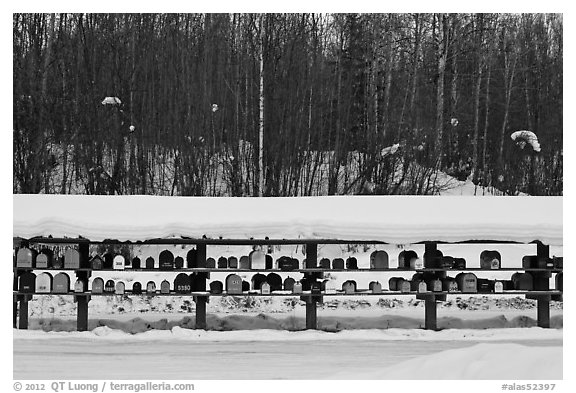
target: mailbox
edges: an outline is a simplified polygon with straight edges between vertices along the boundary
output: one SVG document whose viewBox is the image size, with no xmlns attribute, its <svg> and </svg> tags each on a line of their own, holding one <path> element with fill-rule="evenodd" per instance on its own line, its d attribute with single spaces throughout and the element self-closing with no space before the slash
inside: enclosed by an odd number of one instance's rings
<svg viewBox="0 0 576 393">
<path fill-rule="evenodd" d="M 242 283 L 242 291 L 245 292 L 249 291 L 250 289 L 250 283 L 246 281 L 243 280 Z"/>
<path fill-rule="evenodd" d="M 463 258 L 454 258 L 454 264 L 453 268 L 456 269 L 466 269 L 466 260 Z"/>
<path fill-rule="evenodd" d="M 442 266 L 442 262 L 443 254 L 440 250 L 434 250 L 429 252 L 425 252 L 423 257 L 424 263 L 423 261 L 424 266 L 428 267 L 429 268 L 437 268 Z M 412 268 L 412 263 L 411 266 Z"/>
<path fill-rule="evenodd" d="M 425 281 L 418 281 L 417 290 L 418 294 L 419 293 L 427 292 L 428 290 L 427 285 Z"/>
<path fill-rule="evenodd" d="M 68 293 L 70 290 L 70 277 L 65 273 L 61 272 L 61 273 L 56 274 L 53 280 L 53 293 L 63 293 L 61 294 Z"/>
<path fill-rule="evenodd" d="M 146 293 L 149 294 L 155 294 L 156 292 L 156 286 L 154 281 L 149 281 L 147 284 L 146 289 Z"/>
<path fill-rule="evenodd" d="M 412 276 L 411 283 L 411 291 L 418 291 L 418 288 L 421 281 L 424 281 L 424 275 L 421 273 L 416 273 Z"/>
<path fill-rule="evenodd" d="M 502 281 L 496 281 L 494 284 L 494 292 L 497 293 L 503 293 L 504 291 L 504 286 Z"/>
<path fill-rule="evenodd" d="M 180 256 L 176 256 L 174 260 L 174 264 L 176 269 L 182 269 L 184 265 L 184 259 Z"/>
<path fill-rule="evenodd" d="M 174 257 L 173 253 L 168 250 L 163 250 L 159 255 L 159 269 L 164 271 L 173 270 L 174 268 Z"/>
<path fill-rule="evenodd" d="M 206 268 L 212 269 L 216 268 L 216 260 L 214 258 L 210 257 L 206 259 Z"/>
<path fill-rule="evenodd" d="M 560 272 L 556 274 L 555 279 L 555 289 L 559 291 L 563 291 L 563 272 Z"/>
<path fill-rule="evenodd" d="M 347 294 L 351 294 L 356 292 L 356 288 L 357 286 L 355 281 L 353 280 L 346 280 L 342 285 L 342 290 Z"/>
<path fill-rule="evenodd" d="M 370 258 L 370 267 L 371 269 L 380 270 L 388 269 L 389 267 L 389 258 L 387 252 L 382 250 L 378 250 L 371 253 Z"/>
<path fill-rule="evenodd" d="M 410 261 L 410 269 L 419 270 L 419 269 L 423 269 L 424 267 L 423 261 L 419 258 L 412 258 Z"/>
<path fill-rule="evenodd" d="M 125 294 L 125 286 L 124 282 L 119 281 L 116 283 L 115 292 L 115 293 L 121 295 Z"/>
<path fill-rule="evenodd" d="M 80 267 L 80 256 L 79 251 L 73 248 L 67 248 L 65 252 L 64 259 L 64 268 L 69 269 L 79 269 Z"/>
<path fill-rule="evenodd" d="M 441 262 L 440 267 L 444 269 L 450 269 L 454 268 L 454 257 L 450 256 L 443 256 L 441 260 Z"/>
<path fill-rule="evenodd" d="M 370 281 L 369 288 L 373 294 L 374 293 L 377 294 L 382 293 L 382 286 L 378 281 L 374 282 L 375 281 L 371 282 Z"/>
<path fill-rule="evenodd" d="M 529 273 L 514 273 L 512 276 L 512 280 L 514 287 L 515 290 L 527 291 L 531 291 L 534 289 L 533 280 L 533 276 Z"/>
<path fill-rule="evenodd" d="M 174 291 L 179 294 L 183 294 L 190 293 L 192 290 L 192 285 L 190 276 L 184 273 L 180 273 L 175 277 L 174 284 Z"/>
<path fill-rule="evenodd" d="M 92 270 L 99 270 L 103 269 L 103 261 L 101 257 L 97 255 L 96 255 L 91 259 L 90 263 Z"/>
<path fill-rule="evenodd" d="M 525 269 L 537 268 L 538 262 L 538 257 L 535 255 L 527 255 L 522 257 L 522 267 Z"/>
<path fill-rule="evenodd" d="M 354 257 L 348 257 L 346 261 L 346 269 L 351 270 L 357 270 L 358 268 L 357 263 L 357 259 Z"/>
<path fill-rule="evenodd" d="M 132 260 L 132 268 L 135 269 L 140 269 L 141 267 L 141 259 L 138 257 L 134 257 Z"/>
<path fill-rule="evenodd" d="M 115 282 L 112 280 L 107 280 L 104 287 L 104 292 L 107 293 L 114 293 L 115 291 Z"/>
<path fill-rule="evenodd" d="M 411 261 L 415 259 L 418 259 L 418 255 L 415 251 L 411 250 L 404 250 L 399 253 L 398 260 L 398 268 L 401 269 L 405 269 L 410 268 L 411 264 L 412 265 Z"/>
<path fill-rule="evenodd" d="M 246 270 L 252 269 L 251 268 L 250 260 L 248 256 L 241 256 L 239 260 L 239 269 Z"/>
<path fill-rule="evenodd" d="M 301 281 L 297 281 L 294 285 L 292 291 L 292 293 L 297 294 L 301 294 L 303 292 L 303 288 L 301 283 L 299 282 Z"/>
<path fill-rule="evenodd" d="M 480 255 L 480 269 L 500 269 L 501 265 L 501 255 L 498 251 L 494 250 L 483 250 Z"/>
<path fill-rule="evenodd" d="M 230 256 L 228 259 L 228 267 L 231 269 L 237 269 L 238 267 L 238 258 L 237 258 L 234 256 Z"/>
<path fill-rule="evenodd" d="M 459 273 L 456 277 L 456 281 L 458 285 L 459 290 L 463 293 L 477 293 L 477 278 L 475 274 L 471 273 Z"/>
<path fill-rule="evenodd" d="M 148 269 L 154 269 L 155 267 L 155 262 L 154 258 L 150 256 L 150 257 L 147 258 L 145 262 L 145 268 Z"/>
<path fill-rule="evenodd" d="M 113 255 L 109 253 L 105 253 L 103 256 L 103 268 L 106 269 L 113 269 L 113 260 L 114 256 Z"/>
<path fill-rule="evenodd" d="M 74 292 L 77 293 L 82 293 L 86 291 L 86 281 L 81 279 L 77 279 L 74 286 Z"/>
<path fill-rule="evenodd" d="M 53 278 L 51 274 L 46 272 L 40 274 L 36 277 L 35 286 L 35 292 L 38 293 L 50 293 L 52 290 Z"/>
<path fill-rule="evenodd" d="M 477 289 L 478 293 L 490 293 L 494 292 L 494 281 L 486 279 L 477 279 Z"/>
<path fill-rule="evenodd" d="M 344 260 L 341 258 L 335 258 L 332 262 L 332 268 L 335 269 L 343 270 L 344 268 Z"/>
<path fill-rule="evenodd" d="M 443 290 L 442 286 L 442 282 L 440 279 L 436 278 L 428 281 L 428 290 L 434 292 L 442 292 Z"/>
<path fill-rule="evenodd" d="M 405 279 L 398 277 L 391 277 L 388 282 L 390 291 L 397 291 L 401 290 L 399 288 L 400 281 L 402 281 Z"/>
<path fill-rule="evenodd" d="M 104 282 L 102 278 L 98 277 L 92 281 L 92 286 L 91 293 L 96 294 L 100 294 L 104 292 Z"/>
<path fill-rule="evenodd" d="M 402 293 L 410 293 L 411 291 L 411 285 L 410 281 L 406 280 L 403 280 L 399 282 L 399 285 L 398 290 Z"/>
<path fill-rule="evenodd" d="M 210 292 L 213 294 L 221 294 L 223 291 L 223 283 L 220 281 L 212 281 L 214 282 L 210 282 L 209 287 L 210 285 Z"/>
<path fill-rule="evenodd" d="M 260 290 L 261 288 L 262 283 L 266 282 L 266 276 L 262 274 L 258 273 L 253 276 L 251 281 L 252 283 L 252 289 L 256 290 Z"/>
<path fill-rule="evenodd" d="M 16 266 L 26 268 L 33 268 L 35 264 L 36 255 L 35 251 L 25 247 L 19 249 L 17 253 L 17 257 Z M 34 289 L 34 285 L 32 291 L 32 293 Z"/>
<path fill-rule="evenodd" d="M 187 252 L 186 257 L 186 267 L 189 268 L 193 268 L 206 267 L 204 266 L 198 266 L 197 263 L 197 249 L 193 248 Z"/>
<path fill-rule="evenodd" d="M 289 277 L 287 277 L 284 281 L 283 285 L 283 289 L 286 291 L 292 291 L 293 287 L 294 287 L 295 281 L 293 278 Z"/>
<path fill-rule="evenodd" d="M 287 256 L 281 256 L 277 261 L 278 268 L 283 271 L 289 271 L 298 270 L 299 266 L 298 260 L 292 258 Z"/>
<path fill-rule="evenodd" d="M 242 294 L 242 281 L 241 277 L 235 274 L 231 274 L 227 276 L 225 281 L 226 285 L 226 292 L 229 294 Z"/>
<path fill-rule="evenodd" d="M 282 279 L 278 274 L 274 273 L 269 273 L 266 278 L 266 282 L 268 283 L 270 287 L 270 291 L 281 291 L 282 289 Z"/>
<path fill-rule="evenodd" d="M 273 259 L 271 255 L 267 254 L 265 256 L 265 268 L 268 269 L 272 269 L 274 268 L 273 263 Z"/>
<path fill-rule="evenodd" d="M 450 292 L 458 292 L 459 288 L 457 283 L 455 279 L 451 277 L 447 277 L 442 279 L 441 278 L 442 283 L 442 287 L 443 291 Z"/>
<path fill-rule="evenodd" d="M 53 254 L 51 250 L 47 249 L 43 249 L 37 256 L 36 261 L 36 268 L 39 269 L 46 269 L 51 267 L 51 262 Z"/>
<path fill-rule="evenodd" d="M 266 282 L 263 282 L 261 286 L 261 294 L 269 294 L 271 293 L 271 289 L 270 285 Z"/>
<path fill-rule="evenodd" d="M 169 294 L 170 292 L 170 285 L 169 281 L 165 280 L 164 279 L 161 283 L 160 288 L 160 293 L 163 294 Z M 182 260 L 183 262 L 183 259 Z"/>
<path fill-rule="evenodd" d="M 135 282 L 133 285 L 132 289 L 132 293 L 135 294 L 142 294 L 142 284 L 139 282 Z"/>
<path fill-rule="evenodd" d="M 228 259 L 225 257 L 222 256 L 218 258 L 217 264 L 217 268 L 220 269 L 226 269 L 228 266 Z"/>
<path fill-rule="evenodd" d="M 266 268 L 266 255 L 262 251 L 254 250 L 249 255 L 250 262 L 251 266 L 252 269 L 257 270 L 265 270 Z"/>
<path fill-rule="evenodd" d="M 125 260 L 124 256 L 120 255 L 116 255 L 113 260 L 113 268 L 116 270 L 124 270 L 125 268 Z"/>
<path fill-rule="evenodd" d="M 330 259 L 326 258 L 322 258 L 319 262 L 319 267 L 323 269 L 330 269 Z"/>
<path fill-rule="evenodd" d="M 30 272 L 25 272 L 20 276 L 19 283 L 19 290 L 20 292 L 29 293 L 34 293 L 34 292 L 36 288 L 36 276 L 34 273 Z"/>
</svg>

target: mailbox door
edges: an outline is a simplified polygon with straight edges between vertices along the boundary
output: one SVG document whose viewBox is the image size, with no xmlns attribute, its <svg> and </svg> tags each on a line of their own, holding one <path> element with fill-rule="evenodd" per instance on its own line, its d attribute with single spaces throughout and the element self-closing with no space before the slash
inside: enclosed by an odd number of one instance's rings
<svg viewBox="0 0 576 393">
<path fill-rule="evenodd" d="M 173 270 L 174 268 L 174 255 L 168 250 L 164 250 L 160 253 L 159 258 L 159 269 L 162 270 Z"/>
<path fill-rule="evenodd" d="M 187 274 L 183 273 L 179 273 L 176 277 L 174 281 L 174 288 L 175 292 L 181 294 L 190 293 L 191 291 L 191 280 L 189 276 Z"/>
<path fill-rule="evenodd" d="M 35 257 L 34 253 L 31 249 L 27 248 L 23 247 L 25 248 L 20 248 L 17 253 L 17 259 L 16 266 L 19 267 L 25 267 L 30 268 L 34 267 Z M 34 289 L 34 287 L 32 287 L 32 292 Z"/>
<path fill-rule="evenodd" d="M 70 277 L 65 273 L 59 273 L 54 277 L 53 284 L 53 293 L 68 293 L 70 289 Z"/>
<path fill-rule="evenodd" d="M 113 268 L 116 270 L 124 270 L 125 268 L 125 258 L 121 255 L 116 255 L 113 260 Z"/>
<path fill-rule="evenodd" d="M 184 259 L 180 256 L 176 256 L 174 260 L 174 264 L 176 269 L 182 269 L 184 265 Z"/>
<path fill-rule="evenodd" d="M 251 269 L 250 260 L 248 256 L 241 256 L 239 260 L 239 269 L 248 270 L 246 269 Z"/>
<path fill-rule="evenodd" d="M 64 267 L 68 269 L 79 269 L 80 267 L 80 255 L 77 249 L 69 248 L 65 251 L 64 262 Z"/>
<path fill-rule="evenodd" d="M 124 294 L 125 292 L 125 284 L 122 282 L 118 282 L 117 281 L 115 290 L 116 294 Z"/>
<path fill-rule="evenodd" d="M 21 292 L 30 293 L 34 293 L 34 292 L 36 288 L 36 276 L 34 273 L 30 272 L 26 272 L 20 276 L 19 283 L 19 291 Z"/>
<path fill-rule="evenodd" d="M 335 258 L 332 263 L 332 268 L 341 270 L 344 269 L 344 264 L 345 266 L 344 260 L 341 258 Z"/>
<path fill-rule="evenodd" d="M 161 293 L 164 294 L 169 294 L 170 292 L 170 284 L 167 280 L 163 280 L 161 283 Z M 182 260 L 183 262 L 183 259 Z"/>
<path fill-rule="evenodd" d="M 252 251 L 249 255 L 250 262 L 251 264 L 251 268 L 257 270 L 265 270 L 266 268 L 266 253 L 265 255 L 262 251 L 254 250 L 256 251 Z"/>
<path fill-rule="evenodd" d="M 154 258 L 150 257 L 148 257 L 145 262 L 145 265 L 146 269 L 154 269 L 155 267 L 155 262 Z"/>
<path fill-rule="evenodd" d="M 38 275 L 36 279 L 36 285 L 35 292 L 38 293 L 50 293 L 52 290 L 52 281 L 53 279 L 50 273 L 43 273 L 39 275 Z"/>
<path fill-rule="evenodd" d="M 95 294 L 99 294 L 104 292 L 104 280 L 98 277 L 94 279 L 92 283 L 92 288 L 91 292 Z"/>
</svg>

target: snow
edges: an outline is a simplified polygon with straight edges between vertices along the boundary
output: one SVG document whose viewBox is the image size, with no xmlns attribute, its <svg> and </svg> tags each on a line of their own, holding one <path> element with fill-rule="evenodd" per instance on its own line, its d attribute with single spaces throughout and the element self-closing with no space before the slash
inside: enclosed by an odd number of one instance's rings
<svg viewBox="0 0 576 393">
<path fill-rule="evenodd" d="M 562 197 L 467 198 L 459 197 L 402 197 L 386 196 L 266 198 L 115 196 L 29 195 L 13 195 L 13 235 L 27 238 L 36 236 L 73 237 L 81 236 L 96 241 L 107 239 L 128 240 L 141 240 L 172 237 L 246 239 L 252 238 L 291 239 L 328 239 L 381 241 L 396 244 L 404 244 L 425 241 L 441 241 L 452 242 L 472 240 L 511 241 L 526 243 L 538 240 L 551 245 L 562 245 Z"/>
</svg>

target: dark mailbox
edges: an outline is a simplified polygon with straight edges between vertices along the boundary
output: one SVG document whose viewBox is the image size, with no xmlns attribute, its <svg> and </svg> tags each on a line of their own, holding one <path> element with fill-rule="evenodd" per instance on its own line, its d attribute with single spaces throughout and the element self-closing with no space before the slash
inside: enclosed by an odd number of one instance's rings
<svg viewBox="0 0 576 393">
<path fill-rule="evenodd" d="M 64 259 L 62 255 L 57 255 L 53 257 L 52 262 L 52 268 L 55 269 L 62 269 L 64 265 Z"/>
<path fill-rule="evenodd" d="M 115 282 L 112 280 L 107 280 L 104 287 L 104 292 L 107 293 L 114 293 L 115 291 Z"/>
<path fill-rule="evenodd" d="M 175 277 L 174 284 L 174 291 L 179 294 L 183 294 L 190 293 L 192 289 L 192 285 L 190 276 L 184 273 L 180 273 Z"/>
<path fill-rule="evenodd" d="M 555 289 L 559 291 L 563 291 L 563 272 L 560 272 L 556 274 L 555 279 Z"/>
<path fill-rule="evenodd" d="M 101 257 L 97 255 L 96 255 L 91 259 L 90 264 L 92 269 L 95 270 L 99 270 L 103 269 L 103 261 Z"/>
<path fill-rule="evenodd" d="M 222 256 L 223 257 L 219 257 L 217 264 L 217 268 L 220 269 L 226 269 L 228 266 L 228 262 L 227 258 Z"/>
<path fill-rule="evenodd" d="M 79 269 L 80 267 L 80 256 L 79 251 L 73 248 L 69 248 L 65 250 L 64 261 L 64 268 L 69 269 Z"/>
<path fill-rule="evenodd" d="M 155 262 L 154 258 L 150 256 L 150 257 L 147 258 L 145 262 L 145 268 L 148 269 L 154 269 L 155 267 Z"/>
<path fill-rule="evenodd" d="M 265 265 L 266 269 L 272 269 L 274 268 L 273 263 L 273 259 L 271 255 L 267 254 L 265 256 Z"/>
<path fill-rule="evenodd" d="M 250 260 L 248 256 L 241 256 L 239 260 L 239 269 L 246 270 L 251 269 Z"/>
<path fill-rule="evenodd" d="M 533 280 L 533 276 L 529 273 L 515 273 L 512 275 L 512 279 L 514 286 L 514 290 L 530 291 L 534 289 Z"/>
<path fill-rule="evenodd" d="M 400 281 L 404 280 L 403 278 L 397 277 L 391 277 L 388 282 L 390 291 L 399 291 L 399 285 Z"/>
<path fill-rule="evenodd" d="M 483 250 L 480 255 L 480 269 L 500 269 L 501 265 L 501 254 L 496 250 Z"/>
<path fill-rule="evenodd" d="M 140 269 L 141 267 L 141 259 L 138 257 L 134 257 L 132 260 L 132 268 L 135 269 Z"/>
<path fill-rule="evenodd" d="M 288 277 L 284 280 L 283 289 L 286 291 L 292 291 L 293 288 L 295 283 L 295 280 L 290 277 Z"/>
<path fill-rule="evenodd" d="M 416 259 L 418 259 L 418 255 L 415 251 L 411 250 L 404 250 L 399 253 L 398 260 L 398 268 L 401 269 L 406 269 L 411 268 L 409 267 L 415 263 L 411 262 Z"/>
<path fill-rule="evenodd" d="M 70 289 L 70 277 L 65 273 L 61 272 L 61 273 L 56 274 L 53 280 L 53 293 L 68 293 Z"/>
<path fill-rule="evenodd" d="M 356 291 L 356 282 L 353 280 L 346 280 L 342 285 L 342 290 L 347 294 L 355 293 Z"/>
<path fill-rule="evenodd" d="M 104 281 L 102 278 L 98 277 L 92 281 L 92 286 L 91 293 L 96 294 L 100 294 L 104 292 Z"/>
<path fill-rule="evenodd" d="M 466 269 L 466 260 L 463 258 L 454 258 L 454 269 Z"/>
<path fill-rule="evenodd" d="M 424 275 L 421 273 L 416 273 L 412 276 L 411 283 L 411 290 L 414 291 L 418 291 L 418 289 L 420 282 L 424 281 Z"/>
<path fill-rule="evenodd" d="M 373 293 L 382 293 L 382 285 L 377 281 L 373 281 L 369 283 L 369 290 Z"/>
<path fill-rule="evenodd" d="M 522 267 L 526 269 L 535 268 L 537 268 L 538 262 L 538 257 L 535 255 L 527 255 L 522 257 Z"/>
<path fill-rule="evenodd" d="M 106 269 L 113 269 L 113 261 L 114 257 L 111 253 L 107 253 L 103 255 L 103 268 Z"/>
<path fill-rule="evenodd" d="M 251 282 L 252 282 L 252 286 L 251 284 L 253 290 L 260 290 L 261 288 L 262 283 L 266 281 L 266 276 L 262 274 L 258 273 L 253 276 Z"/>
<path fill-rule="evenodd" d="M 389 267 L 389 258 L 387 252 L 383 250 L 379 250 L 371 253 L 370 258 L 370 268 L 373 269 L 377 270 L 388 269 Z"/>
<path fill-rule="evenodd" d="M 242 283 L 242 291 L 246 291 L 246 292 L 250 290 L 250 283 L 246 281 L 243 280 Z"/>
<path fill-rule="evenodd" d="M 30 272 L 25 272 L 20 276 L 19 283 L 19 290 L 20 292 L 29 293 L 34 293 L 34 292 L 36 288 L 36 276 L 34 273 Z"/>
<path fill-rule="evenodd" d="M 229 294 L 242 294 L 242 281 L 241 277 L 235 274 L 231 274 L 226 277 L 225 283 L 226 281 L 226 292 Z"/>
<path fill-rule="evenodd" d="M 298 270 L 299 266 L 298 260 L 295 259 L 287 256 L 283 256 L 278 259 L 277 264 L 278 264 L 278 268 L 283 271 L 287 271 Z"/>
<path fill-rule="evenodd" d="M 206 260 L 206 268 L 212 269 L 216 268 L 216 262 L 214 258 L 210 257 L 209 256 Z"/>
<path fill-rule="evenodd" d="M 443 256 L 441 260 L 441 262 L 440 267 L 444 269 L 450 269 L 454 268 L 454 257 L 450 256 Z"/>
<path fill-rule="evenodd" d="M 458 292 L 459 288 L 457 283 L 455 279 L 451 277 L 446 277 L 442 279 L 441 278 L 442 283 L 442 287 L 443 291 L 452 292 Z"/>
<path fill-rule="evenodd" d="M 490 293 L 494 292 L 494 282 L 493 280 L 485 279 L 477 279 L 477 289 L 478 293 Z"/>
<path fill-rule="evenodd" d="M 220 281 L 212 281 L 214 282 L 210 282 L 209 287 L 210 285 L 210 292 L 213 294 L 221 294 L 223 291 L 223 283 Z"/>
<path fill-rule="evenodd" d="M 323 269 L 330 269 L 330 260 L 327 258 L 322 258 L 319 262 L 319 267 Z"/>
<path fill-rule="evenodd" d="M 142 294 L 142 284 L 139 282 L 134 282 L 132 289 L 132 293 L 137 295 Z"/>
<path fill-rule="evenodd" d="M 424 266 L 427 268 L 438 268 L 442 267 L 442 263 L 443 253 L 439 250 L 432 250 L 434 251 L 426 252 L 424 253 L 423 260 Z"/>
<path fill-rule="evenodd" d="M 205 266 L 198 266 L 197 263 L 197 250 L 193 248 L 194 249 L 189 250 L 186 255 L 186 260 L 187 268 L 194 268 L 207 267 Z"/>
<path fill-rule="evenodd" d="M 428 288 L 428 290 L 434 292 L 442 292 L 443 288 L 442 287 L 442 281 L 438 278 L 433 278 L 435 279 L 431 279 L 427 282 Z"/>
<path fill-rule="evenodd" d="M 281 291 L 282 289 L 282 279 L 278 274 L 274 273 L 270 273 L 267 275 L 266 282 L 270 285 L 270 289 L 272 292 L 277 291 Z"/>
<path fill-rule="evenodd" d="M 36 277 L 35 288 L 35 292 L 38 293 L 50 293 L 52 290 L 53 276 L 49 273 L 45 272 L 40 274 Z"/>
<path fill-rule="evenodd" d="M 237 258 L 234 256 L 230 256 L 228 259 L 228 267 L 231 269 L 237 269 L 238 267 L 238 258 Z"/>
<path fill-rule="evenodd" d="M 184 259 L 180 256 L 176 256 L 174 260 L 174 264 L 176 269 L 182 269 L 184 265 Z"/>
<path fill-rule="evenodd" d="M 352 270 L 356 270 L 358 269 L 357 260 L 355 257 L 348 257 L 346 261 L 346 269 Z"/>
<path fill-rule="evenodd" d="M 344 261 L 342 258 L 335 258 L 332 262 L 332 268 L 335 269 L 340 269 L 340 270 L 344 269 L 345 262 Z"/>
<path fill-rule="evenodd" d="M 165 271 L 174 269 L 174 257 L 173 253 L 168 250 L 163 250 L 159 255 L 159 269 Z"/>
<path fill-rule="evenodd" d="M 399 286 L 399 291 L 403 293 L 409 293 L 411 290 L 411 284 L 409 280 L 403 280 L 398 284 Z"/>
</svg>

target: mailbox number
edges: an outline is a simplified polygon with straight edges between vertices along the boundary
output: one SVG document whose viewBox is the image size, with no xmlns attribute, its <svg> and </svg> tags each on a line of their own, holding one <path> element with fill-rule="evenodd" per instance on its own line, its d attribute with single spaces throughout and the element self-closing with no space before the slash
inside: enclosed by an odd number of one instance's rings
<svg viewBox="0 0 576 393">
<path fill-rule="evenodd" d="M 190 291 L 191 289 L 190 285 L 178 285 L 177 288 L 178 291 Z"/>
</svg>

